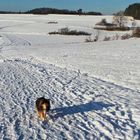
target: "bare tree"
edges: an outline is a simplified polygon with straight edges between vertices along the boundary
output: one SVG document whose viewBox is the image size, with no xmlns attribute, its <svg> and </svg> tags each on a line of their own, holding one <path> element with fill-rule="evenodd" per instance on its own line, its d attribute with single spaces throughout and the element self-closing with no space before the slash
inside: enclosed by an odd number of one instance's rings
<svg viewBox="0 0 140 140">
<path fill-rule="evenodd" d="M 113 18 L 113 24 L 115 24 L 119 27 L 124 27 L 127 22 L 127 18 L 123 15 L 118 15 L 120 16 L 115 15 Z"/>
</svg>

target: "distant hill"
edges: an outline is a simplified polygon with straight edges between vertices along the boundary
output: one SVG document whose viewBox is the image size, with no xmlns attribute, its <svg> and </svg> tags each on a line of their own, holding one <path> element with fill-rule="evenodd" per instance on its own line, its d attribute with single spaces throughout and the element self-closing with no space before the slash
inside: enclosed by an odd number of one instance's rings
<svg viewBox="0 0 140 140">
<path fill-rule="evenodd" d="M 127 7 L 124 13 L 126 16 L 131 16 L 135 18 L 136 19 L 140 19 L 140 3 L 134 3 L 136 4 L 129 5 L 128 9 Z"/>
<path fill-rule="evenodd" d="M 82 9 L 80 9 L 76 11 L 64 9 L 49 8 L 37 8 L 26 12 L 25 13 L 29 14 L 27 13 L 32 14 L 66 14 L 81 15 L 102 15 L 102 13 L 98 12 L 92 12 L 94 11 L 88 12 L 83 12 Z"/>
</svg>

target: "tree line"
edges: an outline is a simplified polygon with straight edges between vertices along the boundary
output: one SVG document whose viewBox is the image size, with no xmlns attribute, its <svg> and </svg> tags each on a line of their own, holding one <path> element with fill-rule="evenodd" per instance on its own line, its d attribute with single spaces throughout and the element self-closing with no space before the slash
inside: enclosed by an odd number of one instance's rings
<svg viewBox="0 0 140 140">
<path fill-rule="evenodd" d="M 140 19 L 140 3 L 134 3 L 136 4 L 129 5 L 128 8 L 127 7 L 124 13 L 125 16 L 131 16 L 135 18 L 136 19 Z"/>
<path fill-rule="evenodd" d="M 94 11 L 88 12 L 83 12 L 83 10 L 82 9 L 74 10 L 63 9 L 49 8 L 38 8 L 31 10 L 26 12 L 26 13 L 33 14 L 65 14 L 80 15 L 102 15 L 102 13 L 98 12 L 92 12 Z"/>
<path fill-rule="evenodd" d="M 102 15 L 102 13 L 98 12 L 91 11 L 89 12 L 83 12 L 83 10 L 82 9 L 74 10 L 63 9 L 49 8 L 38 8 L 30 10 L 29 10 L 25 12 L 19 12 L 5 11 L 0 11 L 0 14 L 64 14 L 79 15 Z"/>
</svg>

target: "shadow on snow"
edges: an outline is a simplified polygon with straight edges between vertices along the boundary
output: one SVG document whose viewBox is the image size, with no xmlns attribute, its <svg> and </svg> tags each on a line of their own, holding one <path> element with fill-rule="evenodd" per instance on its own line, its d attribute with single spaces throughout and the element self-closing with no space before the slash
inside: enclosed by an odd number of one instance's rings
<svg viewBox="0 0 140 140">
<path fill-rule="evenodd" d="M 103 108 L 107 108 L 114 105 L 110 104 L 107 104 L 100 102 L 90 102 L 88 103 L 77 105 L 66 107 L 58 108 L 50 110 L 56 114 L 54 117 L 56 119 L 60 117 L 62 118 L 63 117 L 69 115 L 73 115 L 79 113 L 83 113 L 87 112 L 92 111 L 102 110 Z"/>
</svg>

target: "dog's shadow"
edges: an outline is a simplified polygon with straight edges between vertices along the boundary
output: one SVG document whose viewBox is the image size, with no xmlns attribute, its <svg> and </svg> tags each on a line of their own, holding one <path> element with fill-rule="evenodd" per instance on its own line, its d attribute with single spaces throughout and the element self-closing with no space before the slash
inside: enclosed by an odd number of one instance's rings
<svg viewBox="0 0 140 140">
<path fill-rule="evenodd" d="M 59 108 L 53 109 L 50 111 L 54 114 L 55 112 L 55 115 L 53 115 L 54 120 L 55 119 L 59 118 L 63 118 L 64 116 L 77 114 L 78 113 L 82 113 L 92 111 L 102 110 L 103 108 L 107 108 L 113 106 L 112 104 L 107 104 L 100 102 L 90 102 L 88 103 L 77 105 L 66 107 Z"/>
</svg>

